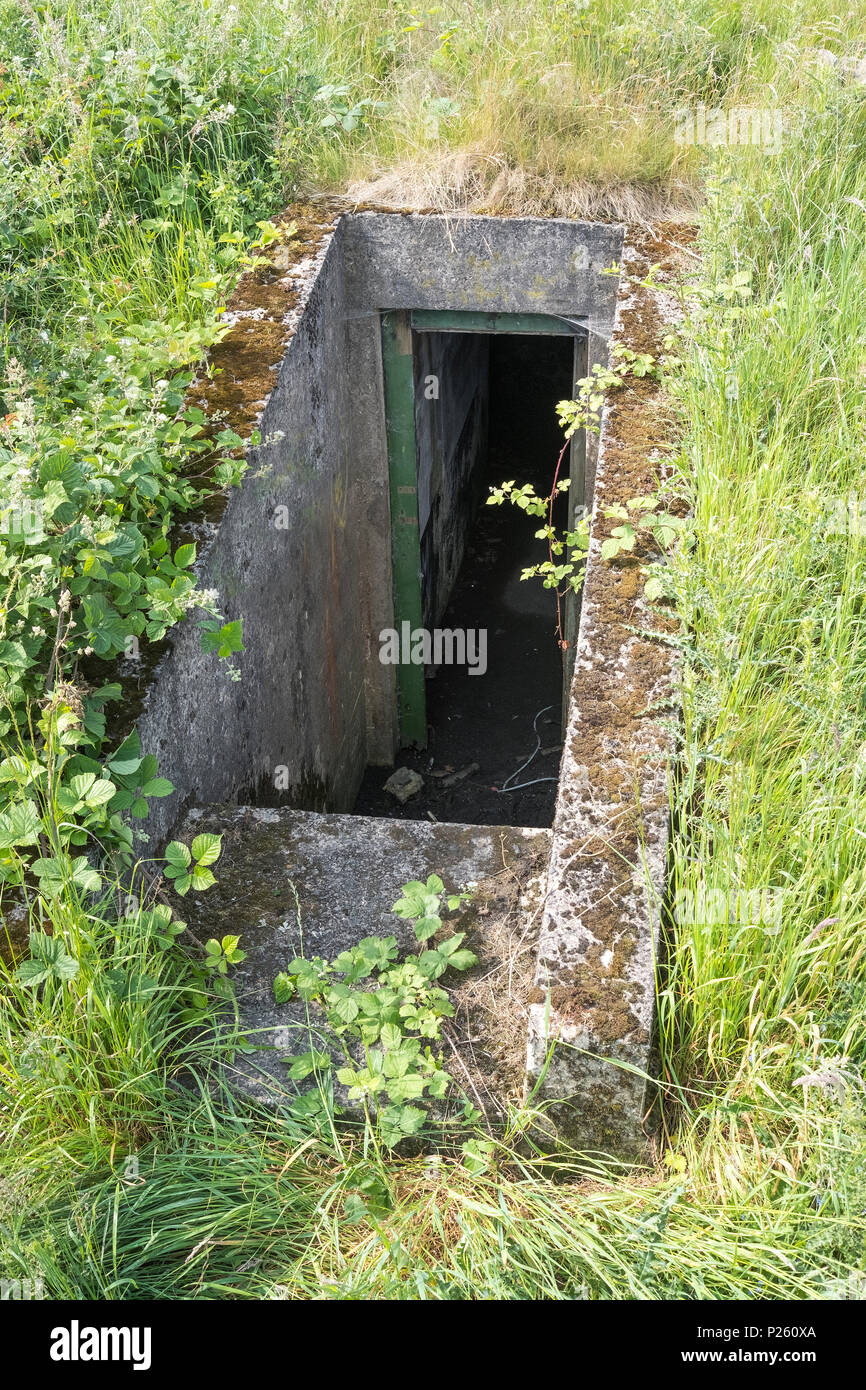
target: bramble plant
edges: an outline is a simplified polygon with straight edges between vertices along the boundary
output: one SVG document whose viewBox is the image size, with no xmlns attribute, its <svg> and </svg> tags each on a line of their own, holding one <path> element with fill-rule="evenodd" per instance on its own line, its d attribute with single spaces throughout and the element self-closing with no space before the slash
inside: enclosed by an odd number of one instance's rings
<svg viewBox="0 0 866 1390">
<path fill-rule="evenodd" d="M 558 531 L 550 519 L 552 511 L 551 496 L 539 497 L 530 483 L 517 488 L 513 479 L 490 489 L 487 505 L 500 505 L 506 500 L 531 516 L 547 518 L 546 524 L 534 532 L 536 539 L 546 539 L 549 544 L 549 559 L 524 568 L 521 573 L 521 580 L 539 577 L 546 588 L 559 590 L 563 584 L 577 594 L 582 586 L 589 540 L 589 519 L 583 516 L 573 530 Z M 567 492 L 571 479 L 562 479 L 555 483 L 554 496 Z"/>
<path fill-rule="evenodd" d="M 216 880 L 209 866 L 219 858 L 222 837 L 211 833 L 205 833 L 195 837 L 190 848 L 179 841 L 173 841 L 166 847 L 164 857 L 167 866 L 164 871 L 164 877 L 171 882 L 174 889 L 180 896 L 185 896 L 190 888 L 201 891 L 213 885 Z"/>
<path fill-rule="evenodd" d="M 216 595 L 198 590 L 193 572 L 197 547 L 189 542 L 170 552 L 168 536 L 174 519 L 238 477 L 237 461 L 221 456 L 211 486 L 200 487 L 183 475 L 191 459 L 214 444 L 203 439 L 203 413 L 195 408 L 182 412 L 185 377 L 160 381 L 148 394 L 151 410 L 143 417 L 129 405 L 131 375 L 122 385 L 114 363 L 99 374 L 100 393 L 95 405 L 82 397 L 77 416 L 60 427 L 36 412 L 36 402 L 20 368 L 6 368 L 11 411 L 0 425 L 0 484 L 10 519 L 0 536 L 0 579 L 5 593 L 0 614 L 0 661 L 3 667 L 4 710 L 0 714 L 0 738 L 26 719 L 26 701 L 43 694 L 46 668 L 51 675 L 65 663 L 73 680 L 80 661 L 91 655 L 107 660 L 138 651 L 138 641 L 158 641 L 193 607 L 217 619 Z M 233 434 L 219 448 L 237 447 Z M 76 388 L 70 384 L 70 402 L 76 403 Z"/>
<path fill-rule="evenodd" d="M 548 560 L 523 568 L 520 579 L 540 578 L 545 588 L 555 590 L 557 603 L 557 640 L 563 653 L 568 646 L 563 627 L 562 601 L 568 593 L 579 593 L 584 580 L 589 539 L 589 516 L 582 515 L 573 528 L 561 531 L 554 524 L 554 505 L 559 496 L 568 491 L 571 479 L 559 477 L 569 443 L 579 429 L 598 431 L 606 392 L 621 387 L 628 375 L 642 377 L 657 372 L 655 359 L 648 353 L 636 353 L 619 343 L 612 348 L 613 365 L 609 368 L 594 363 L 589 375 L 578 380 L 577 398 L 558 402 L 556 409 L 560 426 L 564 431 L 565 442 L 557 460 L 550 493 L 540 498 L 531 483 L 517 487 L 513 479 L 489 489 L 488 505 L 500 505 L 507 500 L 530 516 L 545 518 L 546 524 L 534 532 L 535 538 L 548 541 Z M 631 548 L 635 542 L 622 532 L 618 548 Z"/>
<path fill-rule="evenodd" d="M 290 1080 L 300 1082 L 314 1076 L 321 1089 L 302 1096 L 298 1102 L 306 1115 L 333 1107 L 333 1077 L 348 1090 L 348 1099 L 360 1101 L 369 1121 L 371 1103 L 376 1105 L 377 1132 L 387 1149 L 421 1130 L 427 1110 L 411 1102 L 444 1097 L 452 1079 L 439 1052 L 429 1045 L 439 1040 L 441 1021 L 455 1012 L 446 991 L 433 984 L 449 969 L 465 972 L 478 958 L 462 945 L 466 934 L 458 931 L 433 943 L 443 928 L 443 910 L 454 911 L 471 898 L 469 893 L 446 894 L 442 879 L 434 874 L 426 880 L 407 883 L 392 910 L 398 916 L 413 923 L 417 941 L 428 944 L 424 951 L 399 961 L 396 937 L 367 937 L 332 960 L 296 958 L 273 981 L 276 1001 L 283 1004 L 296 997 L 321 1008 L 328 1029 L 345 1054 L 346 1065 L 337 1068 L 330 1052 L 312 1047 L 308 1052 L 287 1059 Z M 365 1065 L 360 1065 L 355 1053 L 361 1048 Z M 363 981 L 370 981 L 369 988 L 356 988 Z"/>
<path fill-rule="evenodd" d="M 227 972 L 245 958 L 236 935 L 206 942 L 203 959 L 185 952 L 178 961 L 172 951 L 188 926 L 175 916 L 169 904 L 121 893 L 121 881 L 105 884 L 103 876 L 90 870 L 78 879 L 53 885 L 49 876 L 36 874 L 36 885 L 30 896 L 31 921 L 50 920 L 50 931 L 31 929 L 28 940 L 29 952 L 10 977 L 15 985 L 37 996 L 42 1012 L 56 1018 L 67 1008 L 79 1009 L 83 1000 L 110 1021 L 120 1009 L 131 1011 L 152 1003 L 163 986 L 160 978 L 167 968 L 180 986 L 175 1006 L 181 1004 L 177 1017 L 183 1025 L 214 1026 L 223 1004 L 233 1001 L 234 991 Z M 207 836 L 207 847 L 197 846 L 197 861 L 215 862 L 220 852 L 220 836 Z M 125 898 L 126 910 L 114 920 L 105 916 L 115 895 Z M 99 946 L 91 922 L 109 927 L 107 945 Z M 215 881 L 209 871 L 193 885 L 204 890 Z M 167 861 L 166 877 L 170 877 L 174 853 Z M 172 849 L 185 849 L 176 842 Z"/>
<path fill-rule="evenodd" d="M 567 442 L 580 428 L 599 432 L 601 414 L 607 392 L 620 389 L 629 375 L 640 378 L 659 373 L 654 356 L 646 353 L 636 353 L 621 343 L 613 344 L 611 352 L 612 362 L 610 366 L 594 363 L 588 376 L 578 379 L 578 392 L 576 398 L 559 401 L 556 407 L 560 426 L 564 429 Z"/>
<path fill-rule="evenodd" d="M 60 894 L 69 886 L 78 891 L 97 891 L 101 883 L 100 872 L 84 853 L 72 856 L 71 849 L 91 849 L 115 867 L 131 864 L 133 839 L 123 812 L 142 820 L 147 814 L 149 798 L 168 796 L 174 788 L 168 780 L 157 776 L 156 758 L 141 755 L 137 732 L 133 732 L 104 764 L 93 754 L 104 732 L 103 703 L 120 695 L 119 687 L 107 686 L 82 701 L 74 689 L 60 683 L 35 725 L 31 742 L 19 741 L 18 749 L 0 760 L 0 783 L 6 807 L 0 815 L 0 882 L 21 887 L 35 876 L 46 893 Z"/>
</svg>

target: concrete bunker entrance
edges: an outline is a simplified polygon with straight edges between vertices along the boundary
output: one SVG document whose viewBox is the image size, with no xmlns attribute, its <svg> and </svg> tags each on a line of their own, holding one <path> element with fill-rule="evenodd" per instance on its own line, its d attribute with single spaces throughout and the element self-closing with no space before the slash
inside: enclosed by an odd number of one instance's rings
<svg viewBox="0 0 866 1390">
<path fill-rule="evenodd" d="M 153 808 L 147 826 L 152 843 L 205 830 L 224 833 L 218 886 L 201 899 L 186 900 L 200 939 L 242 931 L 247 959 L 238 973 L 238 1002 L 245 1030 L 261 1050 L 237 1064 L 239 1083 L 280 1105 L 287 1084 L 281 1056 L 291 1050 L 291 1019 L 272 997 L 274 974 L 299 950 L 330 957 L 367 934 L 388 934 L 401 884 L 436 871 L 453 887 L 475 882 L 480 887 L 472 946 L 482 957 L 483 978 L 503 970 L 512 990 L 512 946 L 501 947 L 491 920 L 511 922 L 535 984 L 515 987 L 517 1068 L 550 1104 L 555 1124 L 582 1146 L 626 1152 L 641 1146 L 653 1021 L 653 962 L 663 892 L 669 818 L 665 764 L 669 733 L 653 713 L 671 697 L 673 661 L 661 643 L 644 638 L 637 629 L 660 620 L 641 597 L 640 560 L 607 565 L 600 547 L 610 528 L 606 511 L 654 487 L 658 384 L 648 378 L 633 382 L 586 442 L 584 499 L 595 504 L 553 828 L 350 814 L 367 770 L 391 767 L 404 742 L 396 667 L 380 662 L 379 634 L 396 622 L 392 499 L 382 315 L 400 314 L 428 362 L 408 351 L 410 420 L 423 410 L 415 378 L 429 376 L 429 353 L 457 349 L 455 328 L 412 317 L 437 314 L 533 315 L 579 325 L 585 335 L 586 361 L 605 363 L 611 339 L 622 345 L 658 353 L 671 302 L 647 283 L 652 266 L 668 276 L 681 260 L 668 232 L 545 219 L 450 217 L 323 208 L 319 221 L 300 209 L 303 244 L 274 254 L 276 267 L 264 280 L 246 276 L 231 304 L 231 331 L 214 354 L 214 372 L 191 388 L 194 402 L 242 431 L 259 430 L 245 477 L 218 522 L 201 523 L 198 567 L 200 585 L 217 590 L 224 613 L 243 622 L 244 647 L 233 675 L 203 655 L 193 615 L 175 633 L 162 663 L 131 694 L 145 698 L 138 724 L 142 745 L 170 770 L 176 791 Z M 487 459 L 496 482 L 526 475 L 494 454 L 494 430 L 517 396 L 512 354 L 528 351 L 558 371 L 541 338 L 498 334 L 476 320 L 463 344 L 479 363 L 487 351 Z M 534 914 L 526 889 L 539 869 L 540 925 L 528 941 L 522 918 L 504 918 L 492 904 L 506 879 Z M 436 612 L 437 583 L 424 579 L 421 527 L 416 526 L 418 606 Z M 454 579 L 442 604 L 461 602 L 460 557 L 440 548 L 431 557 Z M 467 554 L 481 537 L 482 514 L 465 508 Z M 437 729 L 435 694 L 442 673 L 426 683 L 425 720 Z M 411 453 L 416 507 L 423 505 L 414 439 Z M 538 443 L 539 467 L 549 469 L 548 446 Z M 462 377 L 478 386 L 481 364 Z"/>
<path fill-rule="evenodd" d="M 273 268 L 241 287 L 230 308 L 231 332 L 214 354 L 216 373 L 192 387 L 193 400 L 243 431 L 258 430 L 242 487 L 228 496 L 223 517 L 198 533 L 200 585 L 216 591 L 227 617 L 242 619 L 244 648 L 231 673 L 213 669 L 194 620 L 182 625 L 148 692 L 139 724 L 141 740 L 173 774 L 177 793 L 161 803 L 148 827 L 152 838 L 167 837 L 188 805 L 225 803 L 321 812 L 386 814 L 380 790 L 401 749 L 413 748 L 419 769 L 451 775 L 476 761 L 479 773 L 406 811 L 473 824 L 550 825 L 556 780 L 511 795 L 494 793 L 533 751 L 535 715 L 544 750 L 513 783 L 557 776 L 563 700 L 555 621 L 544 609 L 551 596 L 536 579 L 520 581 L 521 546 L 533 547 L 533 521 L 511 506 L 485 507 L 486 487 L 512 478 L 548 488 L 562 440 L 553 408 L 592 363 L 606 361 L 616 310 L 623 227 L 560 220 L 365 212 L 326 214 L 300 247 L 272 253 Z M 410 627 L 487 628 L 488 670 L 483 677 L 446 663 L 427 681 L 423 665 L 382 663 L 380 633 Z M 591 506 L 597 462 L 598 435 L 571 443 L 569 507 Z M 445 735 L 472 713 L 476 729 L 449 752 Z M 471 751 L 502 733 L 495 760 Z M 578 613 L 573 605 L 564 635 L 574 642 Z"/>
<path fill-rule="evenodd" d="M 582 431 L 564 448 L 555 403 L 573 395 L 575 381 L 586 373 L 586 332 L 580 320 L 537 315 L 431 311 L 383 315 L 383 366 L 390 472 L 394 627 L 380 634 L 380 659 L 396 665 L 400 749 L 396 761 L 416 789 L 403 803 L 385 786 L 389 770 L 368 766 L 353 810 L 359 814 L 480 824 L 549 826 L 553 820 L 569 668 L 558 640 L 558 623 L 573 642 L 578 607 L 573 595 L 561 600 L 537 578 L 522 580 L 523 570 L 548 558 L 548 543 L 534 534 L 544 523 L 510 504 L 488 506 L 489 490 L 507 480 L 531 485 L 540 498 L 550 493 L 554 474 L 569 479 L 571 496 L 559 494 L 552 513 L 555 527 L 562 532 L 591 500 L 585 495 L 585 441 Z M 403 359 L 402 347 L 410 348 L 411 364 Z"/>
</svg>

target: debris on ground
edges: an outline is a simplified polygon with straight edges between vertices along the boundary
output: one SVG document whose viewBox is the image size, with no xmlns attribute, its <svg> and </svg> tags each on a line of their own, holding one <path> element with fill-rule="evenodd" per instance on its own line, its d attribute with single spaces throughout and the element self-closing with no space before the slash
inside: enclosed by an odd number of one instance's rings
<svg viewBox="0 0 866 1390">
<path fill-rule="evenodd" d="M 396 798 L 401 804 L 405 804 L 409 799 L 417 794 L 424 787 L 424 781 L 419 773 L 406 767 L 400 767 L 391 775 L 383 786 L 383 790 Z"/>
<path fill-rule="evenodd" d="M 442 777 L 441 784 L 444 787 L 450 787 L 456 785 L 464 780 L 473 773 L 480 771 L 480 765 L 476 762 L 472 762 L 458 771 L 453 772 Z"/>
</svg>

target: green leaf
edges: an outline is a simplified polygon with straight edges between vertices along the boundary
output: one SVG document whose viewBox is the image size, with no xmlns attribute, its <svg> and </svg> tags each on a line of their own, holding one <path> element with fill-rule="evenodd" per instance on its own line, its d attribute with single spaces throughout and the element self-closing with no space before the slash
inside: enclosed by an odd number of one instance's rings
<svg viewBox="0 0 866 1390">
<path fill-rule="evenodd" d="M 102 879 L 100 875 L 91 865 L 86 856 L 82 855 L 71 860 L 71 865 L 74 883 L 85 892 L 98 892 L 102 885 Z"/>
<path fill-rule="evenodd" d="M 47 980 L 51 973 L 49 968 L 38 960 L 30 959 L 21 964 L 16 971 L 15 977 L 18 982 L 26 986 L 35 987 Z"/>
<path fill-rule="evenodd" d="M 33 845 L 37 844 L 43 825 L 38 809 L 34 803 L 28 800 L 13 804 L 4 814 L 0 815 L 0 849 Z"/>
<path fill-rule="evenodd" d="M 359 1005 L 353 993 L 345 985 L 337 985 L 328 989 L 325 994 L 328 1009 L 335 1014 L 340 1021 L 347 1024 L 352 1023 L 359 1013 Z"/>
<path fill-rule="evenodd" d="M 447 967 L 447 959 L 437 950 L 428 950 L 422 954 L 419 960 L 419 968 L 428 979 L 435 979 L 442 975 Z"/>
<path fill-rule="evenodd" d="M 383 1062 L 383 1074 L 392 1079 L 398 1079 L 404 1077 L 408 1074 L 414 1059 L 413 1055 L 399 1049 L 386 1053 Z"/>
<path fill-rule="evenodd" d="M 304 999 L 308 1000 L 316 997 L 322 992 L 324 978 L 327 972 L 323 961 L 319 957 L 309 961 L 303 958 L 296 958 L 288 965 L 288 973 L 294 978 L 298 994 Z"/>
<path fill-rule="evenodd" d="M 470 1173 L 477 1175 L 483 1173 L 490 1167 L 495 1149 L 495 1145 L 490 1141 L 473 1139 L 465 1142 L 461 1147 L 464 1158 L 464 1164 Z"/>
<path fill-rule="evenodd" d="M 239 619 L 228 623 L 216 630 L 204 630 L 201 635 L 201 646 L 204 651 L 216 651 L 220 658 L 224 659 L 235 653 L 243 650 L 242 623 Z"/>
<path fill-rule="evenodd" d="M 343 1222 L 347 1225 L 357 1224 L 368 1216 L 368 1208 L 358 1193 L 350 1193 L 345 1200 L 343 1208 Z"/>
<path fill-rule="evenodd" d="M 382 1110 L 379 1120 L 382 1138 L 387 1147 L 393 1147 L 403 1139 L 418 1132 L 423 1126 L 426 1117 L 424 1111 L 416 1107 L 408 1106 L 391 1105 Z"/>
<path fill-rule="evenodd" d="M 202 868 L 217 862 L 221 852 L 221 834 L 203 833 L 194 838 L 191 848 L 193 857 Z"/>
<path fill-rule="evenodd" d="M 399 1102 L 420 1099 L 423 1095 L 426 1083 L 425 1077 L 415 1074 L 409 1073 L 389 1080 L 387 1084 L 387 1092 L 389 1099 L 393 1102 Z"/>
<path fill-rule="evenodd" d="M 403 896 L 392 907 L 392 911 L 397 915 L 404 918 L 413 918 L 423 914 L 423 902 L 427 892 L 426 885 L 418 881 L 412 881 L 403 886 L 402 892 Z"/>
<path fill-rule="evenodd" d="M 372 967 L 384 968 L 388 963 L 396 958 L 397 952 L 397 939 L 393 936 L 387 937 L 371 937 L 363 938 L 358 944 L 356 949 Z"/>
<path fill-rule="evenodd" d="M 106 778 L 95 782 L 84 798 L 88 806 L 94 808 L 105 805 L 113 798 L 117 790 L 115 784 Z"/>
<path fill-rule="evenodd" d="M 396 1025 L 389 1023 L 385 1023 L 381 1029 L 380 1038 L 382 1045 L 387 1049 L 398 1049 L 403 1041 L 403 1036 L 400 1029 Z"/>
<path fill-rule="evenodd" d="M 314 1049 L 295 1058 L 287 1058 L 283 1059 L 289 1066 L 289 1078 L 295 1081 L 301 1081 L 317 1071 L 330 1069 L 333 1064 L 331 1056 L 327 1053 Z"/>
<path fill-rule="evenodd" d="M 59 859 L 51 857 L 42 857 L 35 860 L 31 866 L 31 871 L 40 879 L 51 879 L 62 880 L 63 874 L 63 867 Z"/>
<path fill-rule="evenodd" d="M 110 771 L 118 776 L 122 777 L 131 776 L 140 768 L 142 761 L 141 757 L 132 759 L 118 759 L 110 761 L 108 765 Z"/>
<path fill-rule="evenodd" d="M 173 867 L 180 869 L 186 868 L 190 864 L 192 856 L 188 847 L 181 842 L 176 841 L 172 841 L 166 848 L 164 855 L 165 861 Z"/>
<path fill-rule="evenodd" d="M 91 772 L 80 774 L 71 778 L 69 784 L 77 799 L 84 800 L 96 780 L 95 774 Z"/>
<path fill-rule="evenodd" d="M 36 985 L 52 977 L 62 981 L 73 979 L 79 972 L 79 962 L 67 953 L 62 938 L 39 932 L 31 932 L 29 936 L 31 959 L 20 966 L 17 976 L 22 983 Z"/>
<path fill-rule="evenodd" d="M 174 786 L 167 778 L 159 777 L 150 779 L 140 788 L 142 797 L 165 797 L 171 794 L 174 790 Z"/>
<path fill-rule="evenodd" d="M 70 980 L 74 978 L 78 975 L 80 967 L 79 962 L 70 956 L 65 954 L 58 958 L 53 967 L 54 973 L 62 980 Z"/>
<path fill-rule="evenodd" d="M 297 992 L 294 982 L 290 976 L 285 972 L 281 972 L 274 978 L 274 994 L 276 1003 L 281 1004 L 289 1002 Z"/>
<path fill-rule="evenodd" d="M 477 963 L 478 958 L 471 950 L 465 949 L 454 952 L 449 958 L 448 963 L 450 967 L 460 971 L 464 971 L 472 967 Z"/>
<path fill-rule="evenodd" d="M 187 568 L 194 563 L 196 556 L 196 545 L 192 543 L 181 545 L 176 551 L 173 558 L 174 565 L 178 568 Z"/>
<path fill-rule="evenodd" d="M 442 922 L 440 916 L 426 916 L 415 922 L 414 927 L 415 935 L 419 941 L 424 941 L 434 936 L 442 926 Z"/>
</svg>

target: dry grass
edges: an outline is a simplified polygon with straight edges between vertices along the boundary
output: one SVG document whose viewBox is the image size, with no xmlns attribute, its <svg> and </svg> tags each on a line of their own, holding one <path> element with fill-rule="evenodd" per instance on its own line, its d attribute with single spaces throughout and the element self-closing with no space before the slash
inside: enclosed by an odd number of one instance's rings
<svg viewBox="0 0 866 1390">
<path fill-rule="evenodd" d="M 364 179 L 349 181 L 348 196 L 360 205 L 368 203 L 418 211 L 481 213 L 516 216 L 547 216 L 644 224 L 660 221 L 689 220 L 700 201 L 696 186 L 685 181 L 673 181 L 666 187 L 623 181 L 568 181 L 552 171 L 544 174 L 510 164 L 503 156 L 474 149 L 443 152 L 435 158 L 420 156 Z"/>
<path fill-rule="evenodd" d="M 543 903 L 545 856 L 539 852 L 524 862 L 506 862 L 504 848 L 502 871 L 482 881 L 462 928 L 468 932 L 468 943 L 478 956 L 478 964 L 451 992 L 456 1014 L 445 1032 L 451 1051 L 451 1070 L 459 1082 L 491 1122 L 506 1122 L 510 1106 L 521 1104 L 524 1080 L 529 997 L 533 986 Z"/>
</svg>

